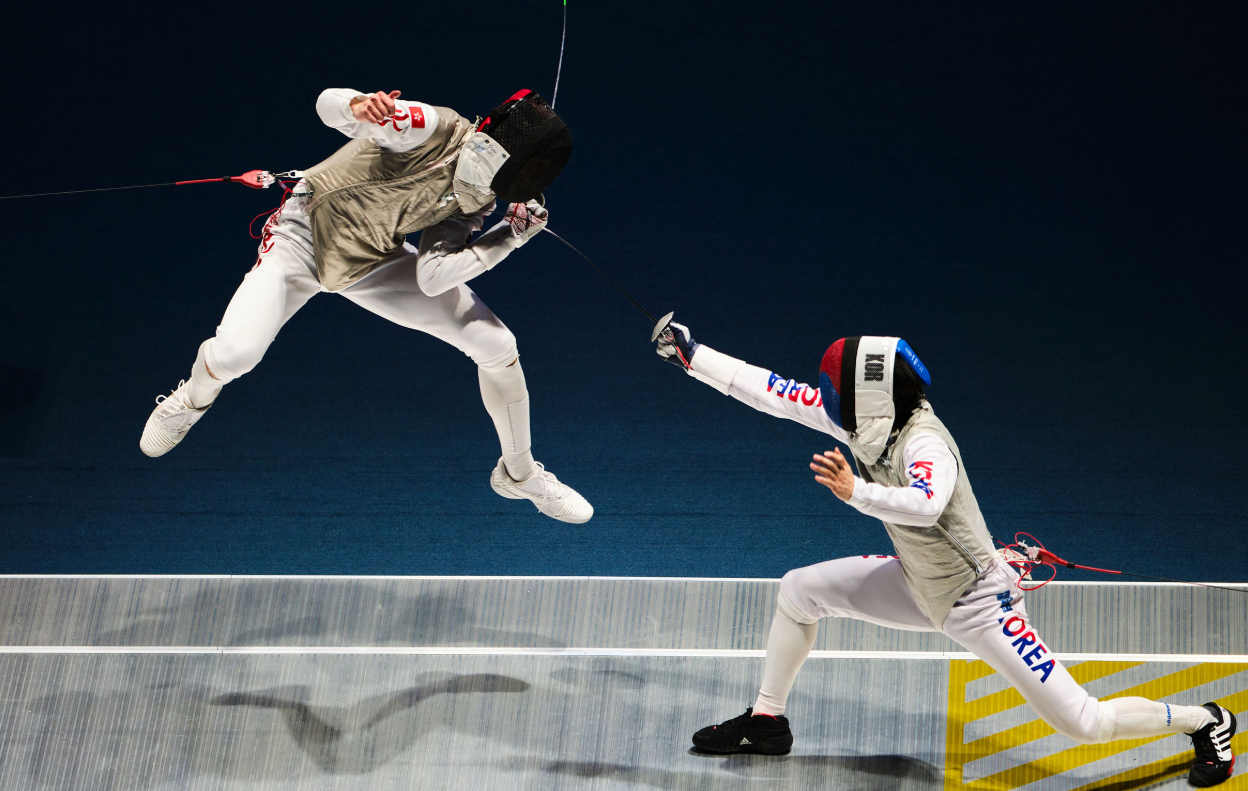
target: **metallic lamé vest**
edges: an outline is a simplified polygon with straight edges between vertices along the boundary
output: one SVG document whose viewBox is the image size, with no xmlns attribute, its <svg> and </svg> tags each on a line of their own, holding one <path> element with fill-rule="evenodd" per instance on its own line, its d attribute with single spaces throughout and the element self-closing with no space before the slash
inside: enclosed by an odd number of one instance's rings
<svg viewBox="0 0 1248 791">
<path fill-rule="evenodd" d="M 385 151 L 372 139 L 354 139 L 326 160 L 306 171 L 305 180 L 313 190 L 308 207 L 319 283 L 331 291 L 341 290 L 364 277 L 386 258 L 400 249 L 407 234 L 438 224 L 460 208 L 457 199 L 442 200 L 453 192 L 453 181 L 460 145 L 474 127 L 451 109 L 437 107 L 438 126 L 423 144 L 406 152 Z"/>
<path fill-rule="evenodd" d="M 872 466 L 856 458 L 859 474 L 864 480 L 888 486 L 905 487 L 910 485 L 903 462 L 905 446 L 914 433 L 927 432 L 939 436 L 951 450 L 959 466 L 959 474 L 951 498 L 933 527 L 918 527 L 884 523 L 901 561 L 905 579 L 923 614 L 938 628 L 962 593 L 986 571 L 996 555 L 987 527 L 974 495 L 956 443 L 942 422 L 935 416 L 927 402 L 923 402 L 923 407 L 915 411 L 896 439 Z"/>
</svg>

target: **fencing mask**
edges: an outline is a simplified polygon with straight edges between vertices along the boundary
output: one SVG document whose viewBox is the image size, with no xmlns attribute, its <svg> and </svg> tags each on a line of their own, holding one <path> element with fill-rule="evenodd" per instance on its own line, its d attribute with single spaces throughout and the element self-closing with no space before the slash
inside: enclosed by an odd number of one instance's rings
<svg viewBox="0 0 1248 791">
<path fill-rule="evenodd" d="M 849 434 L 851 451 L 865 462 L 874 463 L 886 447 L 897 412 L 895 367 L 898 357 L 924 385 L 930 385 L 930 374 L 906 341 L 894 337 L 862 336 L 837 340 L 826 351 L 820 366 L 820 391 L 824 408 L 831 420 Z"/>
<path fill-rule="evenodd" d="M 461 204 L 465 210 L 493 195 L 508 203 L 523 203 L 536 198 L 549 186 L 568 161 L 572 148 L 572 136 L 563 121 L 538 94 L 526 89 L 518 92 L 493 110 L 490 114 L 466 140 L 457 164 L 455 178 Z"/>
</svg>

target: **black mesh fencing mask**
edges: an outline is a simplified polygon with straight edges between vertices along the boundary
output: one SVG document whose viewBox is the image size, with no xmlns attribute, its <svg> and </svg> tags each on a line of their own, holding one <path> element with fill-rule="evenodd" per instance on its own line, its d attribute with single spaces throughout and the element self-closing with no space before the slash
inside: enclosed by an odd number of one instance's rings
<svg viewBox="0 0 1248 791">
<path fill-rule="evenodd" d="M 506 150 L 508 156 L 491 181 L 491 190 L 501 199 L 509 203 L 523 203 L 536 198 L 549 186 L 568 161 L 572 148 L 572 137 L 564 122 L 538 94 L 526 89 L 518 92 L 492 111 L 476 130 L 488 135 Z"/>
</svg>

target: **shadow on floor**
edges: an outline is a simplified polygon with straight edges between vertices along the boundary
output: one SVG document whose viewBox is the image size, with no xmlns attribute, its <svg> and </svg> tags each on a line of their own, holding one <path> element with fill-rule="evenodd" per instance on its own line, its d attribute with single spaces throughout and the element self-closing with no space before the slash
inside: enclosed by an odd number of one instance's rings
<svg viewBox="0 0 1248 791">
<path fill-rule="evenodd" d="M 648 683 L 641 675 L 624 671 L 611 669 L 586 669 L 569 667 L 556 670 L 550 674 L 551 679 L 567 684 L 590 688 L 599 688 L 606 685 L 613 685 L 623 689 L 634 691 L 639 690 Z"/>
<path fill-rule="evenodd" d="M 931 764 L 908 757 L 895 755 L 839 756 L 705 756 L 690 752 L 698 757 L 722 761 L 721 768 L 752 782 L 784 782 L 785 786 L 810 787 L 823 786 L 840 789 L 936 789 L 942 786 L 940 774 Z M 549 773 L 588 779 L 604 779 L 624 782 L 634 786 L 661 789 L 665 791 L 690 791 L 714 785 L 714 777 L 703 771 L 681 771 L 603 762 L 560 762 L 547 763 L 543 769 Z"/>
<path fill-rule="evenodd" d="M 1166 780 L 1186 776 L 1191 766 L 1191 760 L 1186 760 L 1172 764 L 1140 778 L 1120 781 L 1090 787 L 1096 791 L 1139 791 Z M 1185 782 L 1184 787 L 1189 787 Z"/>
<path fill-rule="evenodd" d="M 416 686 L 394 693 L 370 697 L 350 706 L 334 707 L 308 705 L 303 699 L 309 693 L 306 687 L 283 688 L 264 692 L 240 692 L 221 695 L 209 700 L 210 705 L 222 707 L 243 706 L 275 710 L 282 716 L 287 730 L 297 746 L 323 770 L 332 774 L 367 774 L 407 751 L 424 734 L 439 722 L 441 718 L 413 727 L 388 729 L 388 734 L 401 733 L 403 738 L 376 740 L 372 738 L 381 725 L 392 718 L 415 708 L 423 701 L 439 695 L 514 693 L 526 692 L 531 686 L 520 679 L 494 674 L 457 675 L 441 681 Z"/>
<path fill-rule="evenodd" d="M 357 622 L 341 613 L 342 601 L 335 595 L 315 595 L 317 581 L 285 581 L 285 596 L 302 603 L 307 613 L 295 618 L 283 618 L 279 613 L 257 612 L 258 619 L 245 619 L 237 612 L 249 599 L 245 590 L 222 598 L 219 588 L 211 587 L 179 597 L 172 603 L 140 609 L 123 627 L 102 632 L 97 639 L 99 645 L 156 645 L 183 644 L 187 641 L 181 630 L 189 623 L 221 620 L 246 623 L 263 622 L 261 626 L 238 627 L 225 634 L 203 636 L 216 644 L 237 646 L 304 645 L 314 642 L 321 645 L 499 645 L 533 647 L 559 647 L 559 642 L 543 634 L 481 626 L 479 614 L 472 606 L 450 594 L 438 592 L 412 596 L 378 596 L 377 607 L 385 607 L 386 617 L 378 620 L 371 609 L 360 614 L 371 619 L 367 635 L 350 633 Z"/>
</svg>

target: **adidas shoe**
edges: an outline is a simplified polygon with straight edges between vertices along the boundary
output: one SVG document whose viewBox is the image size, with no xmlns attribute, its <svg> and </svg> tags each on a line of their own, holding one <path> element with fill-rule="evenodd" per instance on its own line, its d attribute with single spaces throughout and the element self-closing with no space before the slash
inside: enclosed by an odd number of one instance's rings
<svg viewBox="0 0 1248 791">
<path fill-rule="evenodd" d="M 771 755 L 788 754 L 791 750 L 793 738 L 787 719 L 782 716 L 754 715 L 751 706 L 744 714 L 719 724 L 701 729 L 692 736 L 693 746 L 700 751 L 719 754 L 752 753 Z"/>
<path fill-rule="evenodd" d="M 1196 787 L 1208 787 L 1220 784 L 1228 779 L 1233 771 L 1234 759 L 1231 749 L 1231 739 L 1237 731 L 1237 722 L 1234 714 L 1216 703 L 1206 703 L 1203 707 L 1211 712 L 1215 718 L 1214 722 L 1191 734 L 1196 760 L 1189 772 L 1189 784 Z"/>
<path fill-rule="evenodd" d="M 540 512 L 560 521 L 579 524 L 589 521 L 593 514 L 593 508 L 582 496 L 570 487 L 558 481 L 555 475 L 545 470 L 542 464 L 535 462 L 535 472 L 524 481 L 516 481 L 510 477 L 501 458 L 491 475 L 490 484 L 495 492 L 508 499 L 526 499 L 532 501 Z"/>
<path fill-rule="evenodd" d="M 156 398 L 157 407 L 148 418 L 140 442 L 141 451 L 151 457 L 158 457 L 168 452 L 180 442 L 211 405 L 201 409 L 192 407 L 189 403 L 187 394 L 188 382 L 180 381 L 178 386 L 170 396 L 160 396 Z"/>
</svg>

